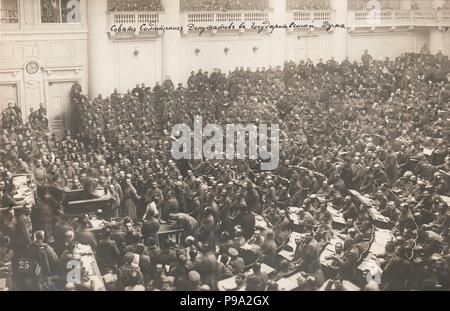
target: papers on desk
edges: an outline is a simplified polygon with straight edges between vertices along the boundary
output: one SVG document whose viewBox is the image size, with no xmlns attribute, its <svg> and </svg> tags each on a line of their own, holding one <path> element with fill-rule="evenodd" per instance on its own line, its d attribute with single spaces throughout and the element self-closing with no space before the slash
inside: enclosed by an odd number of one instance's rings
<svg viewBox="0 0 450 311">
<path fill-rule="evenodd" d="M 104 275 L 103 277 L 104 283 L 108 284 L 116 282 L 118 279 L 117 274 L 107 273 L 109 274 Z"/>
<path fill-rule="evenodd" d="M 369 250 L 369 253 L 373 254 L 374 256 L 378 256 L 384 254 L 386 245 L 392 238 L 393 236 L 390 230 L 387 230 L 376 228 L 374 234 L 374 239 Z"/>
<path fill-rule="evenodd" d="M 389 224 L 390 222 L 389 218 L 388 218 L 380 213 L 379 211 L 372 207 L 370 209 L 369 207 L 369 212 L 374 221 L 377 221 L 382 223 Z"/>
<path fill-rule="evenodd" d="M 381 277 L 382 271 L 382 270 L 374 259 L 370 258 L 367 258 L 362 261 L 362 262 L 358 267 L 359 270 L 364 272 L 365 271 L 370 271 L 371 275 L 373 276 L 380 275 Z"/>
<path fill-rule="evenodd" d="M 9 291 L 9 289 L 7 285 L 7 279 L 1 278 L 0 279 L 0 291 Z"/>
<path fill-rule="evenodd" d="M 279 255 L 285 259 L 291 262 L 294 260 L 295 248 L 296 250 L 297 245 L 295 241 L 304 237 L 306 235 L 296 232 L 292 232 L 290 236 L 289 242 L 287 244 L 292 250 L 293 251 L 289 251 L 285 249 L 281 250 L 278 254 Z"/>
<path fill-rule="evenodd" d="M 277 282 L 279 291 L 291 291 L 297 288 L 298 287 L 298 283 L 297 279 L 301 276 L 301 273 L 297 273 L 287 278 L 283 278 L 278 281 Z"/>
<path fill-rule="evenodd" d="M 23 200 L 28 204 L 35 205 L 35 201 L 34 194 L 35 189 L 29 187 L 28 183 L 30 179 L 28 175 L 15 175 L 17 176 L 13 176 L 12 181 L 15 187 L 18 194 L 14 198 L 18 200 Z"/>
<path fill-rule="evenodd" d="M 218 283 L 218 287 L 219 291 L 229 291 L 233 290 L 237 288 L 236 279 L 236 278 L 234 275 L 233 277 L 223 280 L 219 281 Z M 245 285 L 244 287 L 239 290 L 241 291 L 245 291 Z"/>
<path fill-rule="evenodd" d="M 387 230 L 376 228 L 374 234 L 374 239 L 369 249 L 369 253 L 365 259 L 361 263 L 357 268 L 361 271 L 369 271 L 372 276 L 377 277 L 381 277 L 382 270 L 376 261 L 376 257 L 385 253 L 385 248 L 387 243 L 391 240 L 393 236 L 390 230 Z"/>
<path fill-rule="evenodd" d="M 329 260 L 325 258 L 333 256 L 335 255 L 335 245 L 338 243 L 344 243 L 344 240 L 339 237 L 335 235 L 329 242 L 325 248 L 322 252 L 320 256 L 320 261 L 323 266 L 330 267 L 332 266 L 333 260 Z"/>
<path fill-rule="evenodd" d="M 343 216 L 343 213 L 337 210 L 330 206 L 328 206 L 327 209 L 330 213 L 332 217 L 332 221 L 337 224 L 344 225 L 345 227 L 346 223 L 346 222 Z"/>
<path fill-rule="evenodd" d="M 237 287 L 236 280 L 236 276 L 232 277 L 218 282 L 218 287 L 219 291 L 228 291 L 233 290 Z M 265 264 L 261 264 L 261 272 L 269 274 L 275 271 L 275 269 Z M 253 270 L 250 270 L 244 274 L 248 277 L 254 275 L 254 274 Z M 239 290 L 244 292 L 245 288 L 246 287 L 244 287 Z"/>
<path fill-rule="evenodd" d="M 441 195 L 440 197 L 449 207 L 450 205 L 450 197 L 445 196 Z"/>
<path fill-rule="evenodd" d="M 269 274 L 275 271 L 275 269 L 263 263 L 261 265 L 261 272 L 264 273 Z M 254 275 L 254 273 L 253 268 L 245 273 L 246 276 L 250 276 Z"/>
<path fill-rule="evenodd" d="M 90 246 L 89 245 L 77 244 L 75 249 L 77 253 L 81 256 L 81 260 L 82 264 L 85 268 L 90 280 L 93 282 L 95 291 L 105 291 L 106 289 L 100 272 L 94 255 Z"/>
<path fill-rule="evenodd" d="M 360 288 L 351 282 L 347 280 L 343 280 L 342 283 L 342 287 L 344 291 L 360 291 Z M 334 291 L 335 289 L 334 284 L 329 284 L 332 283 L 332 280 L 328 280 L 320 287 L 319 291 L 324 291 L 329 290 Z"/>
<path fill-rule="evenodd" d="M 423 154 L 427 156 L 432 156 L 434 152 L 434 149 L 426 148 L 423 149 Z"/>
<path fill-rule="evenodd" d="M 105 228 L 105 225 L 104 220 L 93 218 L 95 219 L 91 219 L 90 222 L 92 224 L 93 228 L 91 228 L 91 230 L 96 231 L 101 230 Z"/>
<path fill-rule="evenodd" d="M 94 193 L 97 198 L 101 198 L 105 196 L 106 194 L 105 190 L 102 188 L 96 188 L 94 191 Z"/>
<path fill-rule="evenodd" d="M 93 253 L 91 247 L 89 245 L 79 244 L 81 243 L 77 244 L 75 249 L 77 254 L 81 256 L 88 255 L 92 254 Z"/>
<path fill-rule="evenodd" d="M 261 230 L 265 231 L 269 229 L 269 227 L 267 223 L 261 215 L 256 215 L 255 218 L 255 227 Z"/>
<path fill-rule="evenodd" d="M 300 208 L 296 207 L 289 207 L 289 217 L 291 221 L 292 221 L 294 225 L 299 225 L 299 221 L 298 216 L 297 214 Z"/>
<path fill-rule="evenodd" d="M 365 196 L 364 196 L 358 192 L 354 190 L 349 190 L 350 193 L 361 201 L 361 203 L 369 207 L 374 205 L 374 201 L 371 199 Z"/>
</svg>

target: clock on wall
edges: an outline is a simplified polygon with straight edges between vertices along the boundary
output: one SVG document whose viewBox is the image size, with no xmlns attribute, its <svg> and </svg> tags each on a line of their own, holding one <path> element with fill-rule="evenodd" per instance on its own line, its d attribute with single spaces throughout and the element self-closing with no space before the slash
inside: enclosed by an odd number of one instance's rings
<svg viewBox="0 0 450 311">
<path fill-rule="evenodd" d="M 33 61 L 32 61 L 26 64 L 26 70 L 28 74 L 33 74 L 37 73 L 38 69 L 39 71 L 39 67 L 38 63 L 37 63 Z"/>
</svg>

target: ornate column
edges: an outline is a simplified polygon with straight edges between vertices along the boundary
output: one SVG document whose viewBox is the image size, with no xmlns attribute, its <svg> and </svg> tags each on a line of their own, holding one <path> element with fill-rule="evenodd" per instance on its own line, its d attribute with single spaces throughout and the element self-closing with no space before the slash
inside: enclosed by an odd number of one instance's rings
<svg viewBox="0 0 450 311">
<path fill-rule="evenodd" d="M 170 31 L 166 31 L 162 36 L 162 80 L 171 79 L 176 87 L 177 84 L 181 82 L 185 84 L 187 77 L 182 76 L 184 72 L 182 59 L 185 58 L 180 53 L 182 52 L 181 45 L 182 41 L 181 32 L 172 30 Z M 162 0 L 162 5 L 165 13 L 161 17 L 161 24 L 165 26 L 177 26 L 181 25 L 180 0 Z"/>
<path fill-rule="evenodd" d="M 335 28 L 331 34 L 332 50 L 332 55 L 336 61 L 340 62 L 344 60 L 348 56 L 347 49 L 347 43 L 348 33 L 347 29 L 348 25 L 348 0 L 330 0 L 330 4 L 332 12 L 334 18 L 332 23 L 337 24 L 344 24 L 345 28 Z"/>
<path fill-rule="evenodd" d="M 114 88 L 114 66 L 115 68 L 113 46 L 107 32 L 108 23 L 107 0 L 87 0 L 88 36 L 88 70 L 89 74 L 88 78 L 89 92 L 89 97 L 91 98 L 95 97 L 99 94 L 101 94 L 105 97 L 112 93 Z"/>
<path fill-rule="evenodd" d="M 283 66 L 286 59 L 286 46 L 287 34 L 285 30 L 278 29 L 269 34 L 270 38 L 269 37 L 271 47 L 270 52 L 270 66 Z M 270 24 L 277 24 L 281 25 L 288 24 L 293 21 L 288 21 L 287 17 L 287 13 L 286 0 L 270 0 L 269 5 L 271 10 L 270 19 Z"/>
</svg>

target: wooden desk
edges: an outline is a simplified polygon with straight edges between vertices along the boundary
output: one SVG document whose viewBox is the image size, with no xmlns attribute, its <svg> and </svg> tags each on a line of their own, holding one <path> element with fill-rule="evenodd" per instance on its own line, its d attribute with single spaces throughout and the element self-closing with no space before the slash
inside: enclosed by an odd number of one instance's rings
<svg viewBox="0 0 450 311">
<path fill-rule="evenodd" d="M 339 226 L 346 226 L 346 222 L 343 216 L 343 213 L 337 210 L 332 207 L 328 206 L 327 209 L 330 213 L 331 214 L 333 223 L 337 224 Z"/>
<path fill-rule="evenodd" d="M 367 207 L 371 207 L 374 206 L 374 201 L 366 196 L 363 195 L 357 191 L 353 190 L 349 190 L 349 191 L 353 196 L 359 200 L 359 202 L 360 202 Z"/>
<path fill-rule="evenodd" d="M 351 282 L 347 280 L 343 280 L 342 282 L 342 286 L 344 291 L 360 291 L 360 288 Z M 334 289 L 334 285 L 332 284 L 332 280 L 328 280 L 320 287 L 319 291 L 333 291 Z"/>
<path fill-rule="evenodd" d="M 89 245 L 77 244 L 76 247 L 76 251 L 81 257 L 81 261 L 86 270 L 89 277 L 94 283 L 94 291 L 106 291 L 105 285 L 96 260 L 91 248 Z"/>
<path fill-rule="evenodd" d="M 381 269 L 376 261 L 377 256 L 384 254 L 387 243 L 393 238 L 393 236 L 390 230 L 381 229 L 377 227 L 374 232 L 374 239 L 369 249 L 369 253 L 357 268 L 362 272 L 369 271 L 375 276 L 379 273 L 383 273 Z"/>
<path fill-rule="evenodd" d="M 298 226 L 299 224 L 298 216 L 297 214 L 300 209 L 301 208 L 295 207 L 289 207 L 289 217 L 292 222 L 295 226 Z"/>
<path fill-rule="evenodd" d="M 278 281 L 277 282 L 279 291 L 291 291 L 297 288 L 298 288 L 298 283 L 297 279 L 301 276 L 301 273 L 299 272 L 287 278 L 283 278 Z"/>
<path fill-rule="evenodd" d="M 393 236 L 392 232 L 389 230 L 384 229 L 376 228 L 374 232 L 374 239 L 369 250 L 369 253 L 373 254 L 374 256 L 378 256 L 384 254 L 385 252 L 385 248 L 388 242 L 392 240 Z"/>
<path fill-rule="evenodd" d="M 268 224 L 267 223 L 264 218 L 260 215 L 255 215 L 255 228 L 259 229 L 263 231 L 267 231 L 269 228 Z"/>
<path fill-rule="evenodd" d="M 229 291 L 234 289 L 237 287 L 236 280 L 236 276 L 233 276 L 233 277 L 219 281 L 218 283 L 218 287 L 219 291 Z M 274 273 L 275 269 L 265 264 L 261 264 L 261 272 L 264 273 L 269 274 Z M 254 275 L 253 269 L 250 270 L 245 273 L 246 277 Z M 241 290 L 241 291 L 246 290 L 244 286 Z"/>
<path fill-rule="evenodd" d="M 325 258 L 336 255 L 335 254 L 335 245 L 338 243 L 344 243 L 344 240 L 339 237 L 336 234 L 329 242 L 325 248 L 322 252 L 320 256 L 320 261 L 323 266 L 327 267 L 331 267 L 333 262 L 333 260 L 329 260 Z"/>
<path fill-rule="evenodd" d="M 23 200 L 24 202 L 33 206 L 36 204 L 35 199 L 36 186 L 34 185 L 29 186 L 29 183 L 32 183 L 32 179 L 31 175 L 23 174 L 19 174 L 17 175 L 13 175 L 12 178 L 12 182 L 15 187 L 18 194 L 13 198 L 17 200 L 17 201 L 21 201 Z"/>
<path fill-rule="evenodd" d="M 292 250 L 293 251 L 289 251 L 285 249 L 282 250 L 277 254 L 290 262 L 291 262 L 294 260 L 294 256 L 296 248 L 297 248 L 296 239 L 302 239 L 305 235 L 306 234 L 301 234 L 297 232 L 292 232 L 290 236 L 289 242 L 287 244 Z"/>
<path fill-rule="evenodd" d="M 449 207 L 450 205 L 450 197 L 441 195 L 440 197 Z"/>
<path fill-rule="evenodd" d="M 375 222 L 382 225 L 384 227 L 386 227 L 390 225 L 390 223 L 391 223 L 389 218 L 383 215 L 377 210 L 375 208 L 371 207 L 370 209 L 369 207 L 369 212 L 374 222 Z"/>
<path fill-rule="evenodd" d="M 160 224 L 160 228 L 158 232 L 158 236 L 159 242 L 160 244 L 162 240 L 166 238 L 174 238 L 178 245 L 179 244 L 181 243 L 181 235 L 184 230 L 183 229 L 171 226 L 170 224 L 164 223 L 165 224 Z"/>
<path fill-rule="evenodd" d="M 0 292 L 3 291 L 9 291 L 13 290 L 11 288 L 12 283 L 11 278 L 11 264 L 10 262 L 1 267 L 0 268 Z"/>
</svg>

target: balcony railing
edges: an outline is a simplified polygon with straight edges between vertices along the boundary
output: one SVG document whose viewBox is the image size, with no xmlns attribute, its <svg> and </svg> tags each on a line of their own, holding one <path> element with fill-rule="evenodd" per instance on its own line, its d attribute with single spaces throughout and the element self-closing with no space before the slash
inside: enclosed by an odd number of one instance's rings
<svg viewBox="0 0 450 311">
<path fill-rule="evenodd" d="M 18 11 L 14 10 L 1 10 L 0 8 L 0 23 L 3 24 L 18 24 L 19 22 L 18 15 Z"/>
<path fill-rule="evenodd" d="M 263 22 L 269 20 L 269 13 L 265 11 L 229 11 L 227 12 L 184 12 L 184 21 L 186 25 L 190 24 L 194 24 L 196 26 L 216 26 L 225 25 L 230 23 L 255 22 Z"/>
<path fill-rule="evenodd" d="M 139 28 L 142 24 L 159 23 L 160 16 L 159 12 L 131 12 L 122 11 L 118 12 L 109 12 L 109 26 L 114 25 L 118 26 L 122 23 L 124 27 L 133 26 Z"/>
<path fill-rule="evenodd" d="M 323 24 L 323 22 L 327 21 L 331 23 L 332 23 L 332 19 L 333 15 L 331 11 L 315 11 L 299 10 L 297 11 L 290 11 L 288 14 L 288 21 L 291 22 L 293 21 L 297 24 L 311 24 L 315 26 L 319 26 Z"/>
<path fill-rule="evenodd" d="M 349 27 L 384 27 L 411 26 L 424 26 L 439 27 L 450 26 L 450 11 L 434 10 L 390 10 L 388 11 L 381 11 L 378 15 L 373 15 L 366 11 L 353 11 L 349 12 Z"/>
</svg>

